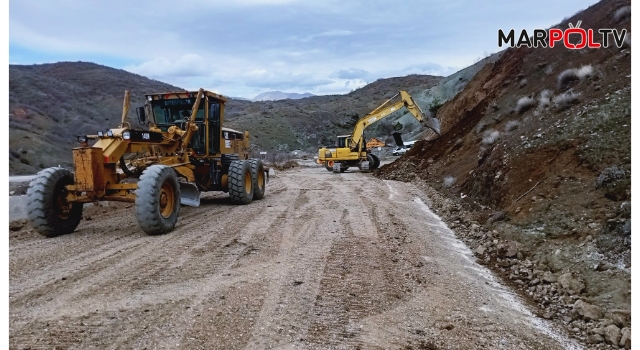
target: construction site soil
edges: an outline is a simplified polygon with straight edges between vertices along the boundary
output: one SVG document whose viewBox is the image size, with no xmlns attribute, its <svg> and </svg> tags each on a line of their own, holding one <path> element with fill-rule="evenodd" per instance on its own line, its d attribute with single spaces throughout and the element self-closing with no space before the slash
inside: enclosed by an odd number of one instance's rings
<svg viewBox="0 0 640 350">
<path fill-rule="evenodd" d="M 147 236 L 137 227 L 132 206 L 121 202 L 86 207 L 83 220 L 75 233 L 50 239 L 38 235 L 27 224 L 10 234 L 10 349 L 177 349 L 305 348 L 312 349 L 579 349 L 581 344 L 569 339 L 567 333 L 531 313 L 526 305 L 487 270 L 473 261 L 472 253 L 429 208 L 433 200 L 414 184 L 376 179 L 372 175 L 351 171 L 341 174 L 328 173 L 323 167 L 298 167 L 272 175 L 265 198 L 243 206 L 230 205 L 227 195 L 204 196 L 200 208 L 182 207 L 175 231 L 161 236 Z"/>
</svg>

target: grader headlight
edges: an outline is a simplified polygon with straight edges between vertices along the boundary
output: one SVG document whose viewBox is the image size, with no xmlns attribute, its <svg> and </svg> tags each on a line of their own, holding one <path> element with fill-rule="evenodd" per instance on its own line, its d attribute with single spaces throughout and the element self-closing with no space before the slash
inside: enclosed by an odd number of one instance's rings
<svg viewBox="0 0 640 350">
<path fill-rule="evenodd" d="M 130 138 L 131 136 L 129 131 L 126 131 L 122 133 L 122 138 L 125 140 L 130 140 Z"/>
</svg>

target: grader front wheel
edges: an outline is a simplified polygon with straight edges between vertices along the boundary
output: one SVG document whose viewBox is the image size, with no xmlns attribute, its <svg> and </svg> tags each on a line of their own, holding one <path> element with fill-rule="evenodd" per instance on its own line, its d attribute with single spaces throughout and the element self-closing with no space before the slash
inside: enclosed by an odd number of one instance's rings
<svg viewBox="0 0 640 350">
<path fill-rule="evenodd" d="M 152 165 L 143 171 L 138 182 L 138 188 L 136 191 L 136 214 L 139 224 L 143 231 L 150 235 L 164 234 L 171 231 L 175 227 L 180 207 L 180 189 L 175 171 L 169 167 L 161 165 Z"/>
<path fill-rule="evenodd" d="M 254 195 L 254 190 L 252 172 L 250 163 L 247 161 L 238 160 L 236 161 L 232 161 L 229 167 L 228 176 L 228 183 L 231 202 L 235 204 L 248 204 L 252 202 Z"/>
<path fill-rule="evenodd" d="M 40 234 L 47 237 L 52 237 L 73 232 L 77 227 L 82 217 L 83 204 L 75 202 L 69 203 L 66 198 L 67 194 L 65 186 L 74 184 L 74 178 L 72 173 L 66 169 L 58 168 L 49 168 L 39 172 L 34 180 L 32 180 L 27 191 L 28 201 L 27 208 L 29 221 L 36 231 Z"/>
</svg>

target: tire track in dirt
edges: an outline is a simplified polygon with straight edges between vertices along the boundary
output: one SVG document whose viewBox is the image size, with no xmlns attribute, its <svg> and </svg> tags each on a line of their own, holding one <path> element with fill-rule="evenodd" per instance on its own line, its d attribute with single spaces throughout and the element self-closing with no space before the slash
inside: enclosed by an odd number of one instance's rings
<svg viewBox="0 0 640 350">
<path fill-rule="evenodd" d="M 120 284 L 113 284 L 113 279 L 121 283 L 130 281 L 128 276 L 135 276 L 134 270 L 138 272 L 137 279 L 141 279 L 140 273 L 156 273 L 160 263 L 166 261 L 165 257 L 155 255 L 151 253 L 160 247 L 164 247 L 164 253 L 168 254 L 175 253 L 184 246 L 183 242 L 188 239 L 196 239 L 200 236 L 168 236 L 150 238 L 144 237 L 130 243 L 129 249 L 115 249 L 105 257 L 97 260 L 92 257 L 88 265 L 91 269 L 82 269 L 86 264 L 78 263 L 74 257 L 70 257 L 63 262 L 66 271 L 78 271 L 65 279 L 67 283 L 58 283 L 57 286 L 42 285 L 30 293 L 16 297 L 16 303 L 23 299 L 32 300 L 45 289 L 49 292 L 54 291 L 58 288 L 67 289 L 57 301 L 63 303 L 72 303 L 74 295 L 83 298 L 97 290 L 101 290 L 100 294 L 104 294 L 118 287 Z M 68 289 L 70 284 L 78 284 L 81 286 Z M 120 275 L 120 278 L 112 278 L 113 275 Z M 53 304 L 54 309 L 58 308 Z"/>
<path fill-rule="evenodd" d="M 270 191 L 269 203 L 288 203 L 284 205 L 267 205 L 272 209 L 263 211 L 260 216 L 253 217 L 252 221 L 238 232 L 228 245 L 243 248 L 236 253 L 231 253 L 235 258 L 230 260 L 221 277 L 226 283 L 218 283 L 190 298 L 190 305 L 183 318 L 191 321 L 179 330 L 189 329 L 183 336 L 171 330 L 154 335 L 153 347 L 173 339 L 181 338 L 180 343 L 193 348 L 237 348 L 248 340 L 249 332 L 262 305 L 264 289 L 261 283 L 262 278 L 258 276 L 267 274 L 271 270 L 265 267 L 264 262 L 276 263 L 275 257 L 271 255 L 270 246 L 281 241 L 281 221 L 290 212 L 304 201 L 298 194 L 295 186 L 288 185 L 275 195 Z M 254 276 L 250 281 L 247 276 Z M 242 310 L 239 317 L 237 310 Z M 250 282 L 257 279 L 258 283 Z M 230 256 L 228 251 L 225 256 Z M 242 305 L 232 306 L 239 303 Z"/>
<path fill-rule="evenodd" d="M 154 265 L 163 258 L 151 258 L 152 254 L 159 247 L 169 246 L 179 248 L 188 246 L 189 241 L 199 242 L 200 247 L 208 242 L 203 236 L 210 232 L 201 232 L 200 234 L 182 235 L 187 230 L 200 223 L 196 222 L 186 225 L 178 225 L 175 231 L 164 237 L 142 237 L 143 243 L 128 242 L 133 245 L 130 253 L 122 250 L 121 246 L 118 252 L 120 254 L 104 261 L 91 261 L 87 263 L 94 265 L 91 270 L 86 273 L 76 273 L 75 281 L 86 287 L 78 289 L 64 290 L 57 294 L 67 295 L 44 304 L 52 304 L 48 313 L 54 315 L 59 311 L 55 304 L 77 304 L 69 295 L 75 295 L 83 299 L 85 305 L 91 305 L 94 301 L 85 297 L 92 290 L 100 290 L 98 298 L 103 297 L 110 291 L 114 291 L 122 287 L 127 287 L 132 279 L 122 278 L 115 275 L 135 275 L 135 270 L 141 270 L 145 272 L 147 277 L 158 277 L 159 267 Z M 217 222 L 229 227 L 232 220 L 237 228 L 242 223 L 233 215 L 228 215 L 231 211 L 227 208 L 217 211 L 228 219 Z M 68 267 L 69 270 L 85 271 L 84 266 L 76 264 Z M 182 216 L 183 220 L 200 215 L 198 211 Z M 41 286 L 50 294 L 51 290 L 50 286 Z M 237 215 L 246 218 L 245 224 L 252 215 Z M 33 295 L 26 294 L 22 297 L 31 300 Z M 142 244 L 146 245 L 139 249 L 134 249 Z M 61 264 L 68 265 L 68 261 L 64 260 Z M 230 256 L 223 252 L 219 256 Z M 45 308 L 39 307 L 41 313 Z M 206 208 L 198 208 L 202 212 Z M 149 244 L 149 240 L 153 240 L 153 244 Z M 12 304 L 21 305 L 17 301 Z M 41 301 L 35 300 L 36 305 Z M 137 279 L 141 279 L 139 272 Z M 74 261 L 73 257 L 67 260 Z M 118 283 L 113 283 L 115 279 Z M 189 238 L 186 242 L 185 237 Z"/>
<path fill-rule="evenodd" d="M 282 237 L 280 246 L 273 256 L 276 256 L 277 273 L 271 277 L 267 287 L 265 300 L 256 321 L 248 348 L 257 348 L 276 347 L 299 340 L 295 338 L 306 333 L 306 328 L 310 323 L 312 307 L 319 288 L 320 276 L 332 241 L 341 228 L 335 217 L 334 211 L 325 209 L 337 205 L 333 183 L 325 181 L 309 187 L 305 186 L 306 177 L 294 178 L 300 188 L 300 194 L 294 205 L 294 209 L 282 221 L 280 230 Z"/>
</svg>

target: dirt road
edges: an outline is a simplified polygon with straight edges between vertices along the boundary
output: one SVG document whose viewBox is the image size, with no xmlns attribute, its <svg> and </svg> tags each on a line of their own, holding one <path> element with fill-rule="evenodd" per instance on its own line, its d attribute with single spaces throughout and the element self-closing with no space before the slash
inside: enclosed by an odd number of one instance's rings
<svg viewBox="0 0 640 350">
<path fill-rule="evenodd" d="M 120 349 L 263 349 L 267 348 L 356 349 L 556 349 L 580 347 L 540 319 L 532 316 L 512 294 L 495 280 L 489 271 L 474 262 L 470 251 L 427 207 L 428 199 L 411 184 L 380 180 L 357 171 L 334 175 L 323 168 L 301 168 L 273 175 L 264 199 L 245 206 L 230 205 L 225 195 L 205 196 L 199 208 L 182 207 L 176 231 L 162 236 L 147 236 L 138 228 L 130 205 L 120 203 L 106 207 L 94 206 L 84 211 L 92 220 L 83 220 L 75 233 L 49 240 L 26 228 L 10 234 L 10 346 L 14 349 Z"/>
</svg>

